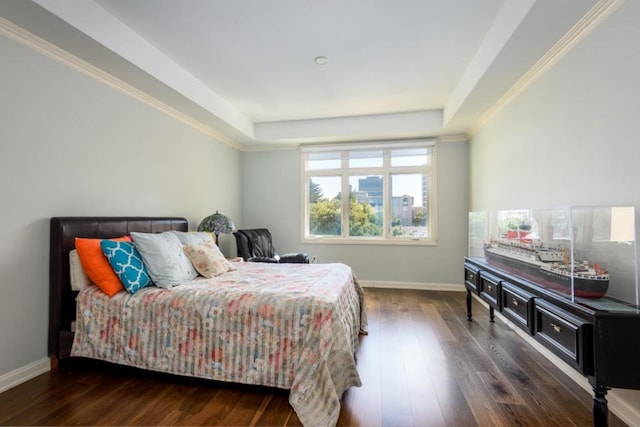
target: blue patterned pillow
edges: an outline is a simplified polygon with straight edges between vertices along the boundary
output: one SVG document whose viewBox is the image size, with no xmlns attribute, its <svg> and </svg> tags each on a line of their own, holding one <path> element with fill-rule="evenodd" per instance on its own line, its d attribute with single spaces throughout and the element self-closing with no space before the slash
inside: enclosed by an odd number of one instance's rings
<svg viewBox="0 0 640 427">
<path fill-rule="evenodd" d="M 133 294 L 142 288 L 153 284 L 151 280 L 145 266 L 139 253 L 131 242 L 116 242 L 108 240 L 101 240 L 101 247 L 102 251 L 107 258 L 111 266 L 127 291 Z"/>
</svg>

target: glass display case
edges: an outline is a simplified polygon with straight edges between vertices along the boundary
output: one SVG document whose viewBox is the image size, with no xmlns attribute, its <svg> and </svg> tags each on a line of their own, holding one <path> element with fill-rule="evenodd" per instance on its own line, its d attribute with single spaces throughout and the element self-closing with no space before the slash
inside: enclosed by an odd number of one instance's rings
<svg viewBox="0 0 640 427">
<path fill-rule="evenodd" d="M 563 207 L 544 209 L 519 209 L 469 213 L 468 257 L 483 262 L 531 282 L 561 297 L 597 310 L 639 312 L 638 259 L 635 224 L 635 207 Z"/>
<path fill-rule="evenodd" d="M 593 390 L 593 425 L 607 425 L 608 408 L 605 396 L 609 388 L 640 389 L 640 371 L 637 367 L 640 359 L 640 315 L 635 207 L 567 207 L 547 209 L 521 209 L 469 213 L 468 253 L 464 260 L 464 282 L 467 293 L 467 320 L 472 321 L 472 303 L 474 297 L 489 306 L 489 321 L 493 323 L 495 311 L 528 334 L 562 360 L 588 378 Z"/>
</svg>

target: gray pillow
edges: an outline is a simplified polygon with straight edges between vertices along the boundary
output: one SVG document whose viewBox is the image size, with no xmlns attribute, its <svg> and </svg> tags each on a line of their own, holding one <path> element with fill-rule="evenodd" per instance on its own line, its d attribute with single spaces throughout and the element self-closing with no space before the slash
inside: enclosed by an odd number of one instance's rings
<svg viewBox="0 0 640 427">
<path fill-rule="evenodd" d="M 148 233 L 132 232 L 131 234 L 136 248 L 142 257 L 148 272 L 155 285 L 162 288 L 170 288 L 186 281 L 192 280 L 199 275 L 188 258 L 184 253 L 181 242 L 175 234 L 171 232 L 155 233 Z"/>
<path fill-rule="evenodd" d="M 180 241 L 183 246 L 196 245 L 209 242 L 215 242 L 214 238 L 212 233 L 208 232 L 183 232 L 174 230 L 169 232 L 176 235 Z"/>
</svg>

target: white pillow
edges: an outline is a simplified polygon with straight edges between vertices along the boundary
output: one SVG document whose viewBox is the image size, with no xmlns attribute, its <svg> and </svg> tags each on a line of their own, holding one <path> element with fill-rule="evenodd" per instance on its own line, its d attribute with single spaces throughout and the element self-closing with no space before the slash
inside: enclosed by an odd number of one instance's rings
<svg viewBox="0 0 640 427">
<path fill-rule="evenodd" d="M 213 241 L 203 243 L 194 245 L 187 245 L 183 247 L 184 251 L 189 258 L 196 269 L 201 275 L 207 278 L 211 278 L 229 271 L 234 271 L 235 267 L 227 260 Z"/>
<path fill-rule="evenodd" d="M 93 285 L 82 266 L 79 256 L 76 249 L 72 249 L 69 254 L 70 278 L 71 289 L 75 291 L 81 291 L 91 285 Z"/>
<path fill-rule="evenodd" d="M 169 232 L 176 235 L 180 241 L 182 245 L 186 246 L 189 245 L 196 245 L 208 242 L 215 242 L 214 238 L 212 233 L 208 232 L 189 232 L 173 231 Z"/>
<path fill-rule="evenodd" d="M 131 232 L 134 244 L 136 248 L 141 255 L 148 272 L 155 285 L 162 288 L 170 288 L 183 282 L 191 280 L 197 277 L 198 273 L 183 251 L 181 242 L 175 234 L 171 232 L 155 233 L 149 233 Z"/>
</svg>

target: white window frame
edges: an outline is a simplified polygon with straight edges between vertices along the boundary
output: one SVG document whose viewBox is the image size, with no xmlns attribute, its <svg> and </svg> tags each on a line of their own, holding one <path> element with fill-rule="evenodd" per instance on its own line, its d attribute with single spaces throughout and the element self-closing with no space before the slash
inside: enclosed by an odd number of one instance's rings
<svg viewBox="0 0 640 427">
<path fill-rule="evenodd" d="M 300 150 L 302 183 L 301 188 L 302 200 L 301 243 L 336 244 L 411 245 L 420 245 L 424 246 L 437 245 L 436 166 L 437 140 L 421 140 L 419 141 L 393 141 L 378 143 L 340 144 L 317 146 L 303 146 Z M 309 182 L 312 177 L 325 176 L 342 176 L 341 194 L 349 194 L 349 176 L 356 175 L 383 175 L 383 236 L 348 236 L 349 206 L 349 198 L 343 198 L 342 205 L 342 224 L 341 235 L 329 235 L 317 236 L 308 234 L 309 226 Z M 392 236 L 391 225 L 392 196 L 390 176 L 399 173 L 420 173 L 428 176 L 427 201 L 427 237 L 397 236 Z M 426 166 L 392 166 L 389 153 L 391 149 L 420 148 L 426 147 L 431 149 L 430 160 Z M 355 151 L 384 149 L 383 166 L 367 168 L 365 167 L 349 168 L 349 153 Z M 318 152 L 340 153 L 341 167 L 333 169 L 323 169 L 308 171 L 307 164 L 308 154 Z"/>
</svg>

